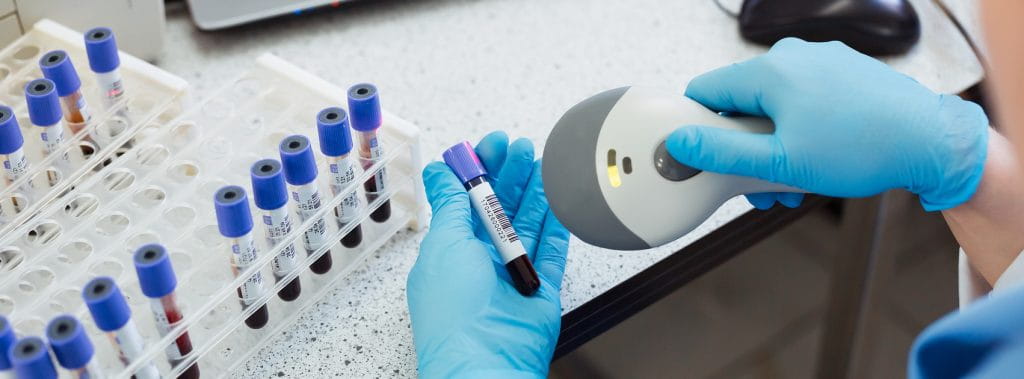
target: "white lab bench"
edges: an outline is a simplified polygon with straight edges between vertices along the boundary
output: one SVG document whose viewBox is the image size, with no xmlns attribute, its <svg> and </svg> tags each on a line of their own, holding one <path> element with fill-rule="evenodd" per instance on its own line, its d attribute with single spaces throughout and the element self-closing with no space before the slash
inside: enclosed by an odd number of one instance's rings
<svg viewBox="0 0 1024 379">
<path fill-rule="evenodd" d="M 563 111 L 589 95 L 605 89 L 628 85 L 643 85 L 682 90 L 692 76 L 764 52 L 765 48 L 741 41 L 734 19 L 721 12 L 710 0 L 553 1 L 543 0 L 440 1 L 365 1 L 359 4 L 344 4 L 337 9 L 281 18 L 219 32 L 202 32 L 193 26 L 182 4 L 169 4 L 167 46 L 156 64 L 192 83 L 192 97 L 200 100 L 247 68 L 260 53 L 271 52 L 341 87 L 368 80 L 380 88 L 386 108 L 423 128 L 423 151 L 435 160 L 443 149 L 463 139 L 475 141 L 491 130 L 505 130 L 513 137 L 526 137 L 536 142 L 539 155 L 544 139 Z M 237 377 L 343 377 L 415 376 L 416 361 L 405 296 L 406 275 L 414 262 L 423 233 L 402 232 L 300 319 L 295 326 L 280 335 L 275 343 L 251 358 Z M 741 198 L 730 200 L 702 226 L 673 245 L 643 252 L 611 252 L 572 240 L 562 294 L 564 315 L 753 209 Z M 923 21 L 922 40 L 908 55 L 885 60 L 935 91 L 956 93 L 981 80 L 983 70 L 951 23 L 927 0 L 913 1 Z"/>
</svg>

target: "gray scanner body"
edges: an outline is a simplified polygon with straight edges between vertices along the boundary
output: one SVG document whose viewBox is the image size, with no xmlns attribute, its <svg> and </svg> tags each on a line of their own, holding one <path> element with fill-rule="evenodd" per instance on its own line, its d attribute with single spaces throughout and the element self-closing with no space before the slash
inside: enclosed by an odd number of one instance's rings
<svg viewBox="0 0 1024 379">
<path fill-rule="evenodd" d="M 680 94 L 639 87 L 624 87 L 603 92 L 585 100 L 572 108 L 559 120 L 547 140 L 543 157 L 542 172 L 545 192 L 555 216 L 576 236 L 589 244 L 617 250 L 640 250 L 659 246 L 678 239 L 698 226 L 724 202 L 737 195 L 761 192 L 801 192 L 793 188 L 752 178 L 704 172 L 680 164 L 659 147 L 670 133 L 681 126 L 693 124 L 727 128 L 756 133 L 772 133 L 774 124 L 765 118 L 723 116 Z"/>
</svg>

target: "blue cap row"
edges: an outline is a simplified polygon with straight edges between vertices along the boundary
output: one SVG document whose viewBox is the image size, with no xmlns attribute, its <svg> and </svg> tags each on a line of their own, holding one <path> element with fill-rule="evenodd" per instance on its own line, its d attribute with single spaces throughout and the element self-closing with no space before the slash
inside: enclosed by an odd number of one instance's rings
<svg viewBox="0 0 1024 379">
<path fill-rule="evenodd" d="M 273 159 L 264 159 L 254 163 L 250 170 L 251 181 L 253 190 L 254 201 L 257 207 L 264 210 L 271 210 L 283 207 L 288 202 L 288 194 L 285 180 L 280 162 Z"/>
<path fill-rule="evenodd" d="M 120 290 L 112 278 L 108 277 L 98 277 L 91 280 L 83 289 L 83 298 L 98 328 L 106 332 L 116 331 L 125 325 L 131 317 L 131 311 Z"/>
<path fill-rule="evenodd" d="M 90 67 L 93 72 L 104 73 L 112 71 L 118 68 L 120 64 L 117 46 L 113 31 L 109 28 L 105 27 L 98 27 L 87 31 L 84 35 L 86 50 Z"/>
<path fill-rule="evenodd" d="M 22 148 L 24 141 L 17 119 L 12 108 L 4 105 L 0 105 L 0 154 L 10 154 Z"/>
<path fill-rule="evenodd" d="M 5 352 L 13 367 L 14 371 L 15 377 L 20 378 L 47 379 L 57 379 L 57 373 L 45 341 L 39 337 L 31 336 L 19 340 Z"/>
<path fill-rule="evenodd" d="M 173 292 L 177 284 L 176 277 L 167 250 L 160 244 L 153 243 L 144 245 L 137 249 L 134 255 L 133 260 L 141 289 L 143 294 L 147 297 L 152 298 L 160 298 Z"/>
<path fill-rule="evenodd" d="M 59 364 L 63 367 L 69 369 L 76 369 L 84 367 L 92 360 L 94 353 L 94 348 L 86 333 L 85 329 L 77 319 L 70 315 L 62 315 L 53 319 L 47 327 L 46 334 L 47 338 Z"/>
<path fill-rule="evenodd" d="M 353 145 L 353 141 L 349 125 L 347 113 L 339 107 L 330 107 L 320 111 L 317 116 L 317 128 L 321 152 L 327 156 L 337 157 L 348 154 L 352 149 Z"/>
<path fill-rule="evenodd" d="M 42 56 L 39 61 L 39 65 L 44 77 L 53 81 L 56 85 L 58 94 L 63 97 L 78 91 L 81 86 L 81 82 L 72 62 L 70 58 L 66 52 L 62 50 L 55 50 L 47 53 Z"/>
<path fill-rule="evenodd" d="M 248 234 L 253 229 L 253 224 L 247 196 L 245 191 L 242 187 L 233 185 L 223 187 L 216 192 L 214 196 L 215 211 L 220 233 L 225 237 L 234 238 Z"/>
<path fill-rule="evenodd" d="M 55 84 L 51 79 L 35 79 L 26 84 L 25 89 L 25 95 L 30 118 L 31 122 L 35 125 L 40 126 L 51 126 L 61 121 L 63 114 L 60 105 L 60 101 Z"/>
</svg>

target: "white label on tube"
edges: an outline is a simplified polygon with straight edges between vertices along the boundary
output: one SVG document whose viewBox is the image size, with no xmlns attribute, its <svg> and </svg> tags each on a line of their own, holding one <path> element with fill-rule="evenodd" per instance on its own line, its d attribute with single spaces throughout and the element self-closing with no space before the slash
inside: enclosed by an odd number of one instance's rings
<svg viewBox="0 0 1024 379">
<path fill-rule="evenodd" d="M 62 124 L 58 122 L 58 123 L 48 126 L 43 127 L 40 136 L 44 146 L 45 152 L 48 154 L 52 154 L 58 151 L 64 140 L 64 132 Z M 57 159 L 69 164 L 70 160 L 68 153 L 65 151 L 61 157 Z"/>
<path fill-rule="evenodd" d="M 160 298 L 150 298 L 150 309 L 154 317 L 156 327 L 160 337 L 166 336 L 174 326 L 170 323 L 162 304 Z M 170 361 L 179 361 L 183 356 L 179 350 L 175 339 L 167 346 L 165 348 L 165 354 Z"/>
<path fill-rule="evenodd" d="M 144 351 L 144 341 L 133 321 L 129 319 L 126 324 L 119 329 L 110 334 L 112 336 L 113 342 L 119 351 L 119 358 L 125 366 L 141 357 Z M 139 379 L 156 379 L 160 377 L 156 368 L 150 361 L 140 367 L 134 374 Z"/>
<path fill-rule="evenodd" d="M 337 197 L 341 191 L 355 181 L 354 169 L 354 165 L 350 157 L 346 157 L 329 164 L 329 170 L 331 174 L 331 187 Z M 356 218 L 359 206 L 356 190 L 345 194 L 343 200 L 336 208 L 336 214 L 339 222 L 343 224 L 350 222 Z"/>
<path fill-rule="evenodd" d="M 469 190 L 472 206 L 478 216 L 482 221 L 492 241 L 506 264 L 512 260 L 527 253 L 525 249 L 489 183 L 483 182 Z"/>
<path fill-rule="evenodd" d="M 266 211 L 262 217 L 271 246 L 275 246 L 286 236 L 292 231 L 292 224 L 287 206 L 283 206 L 276 209 Z M 274 274 L 278 277 L 282 277 L 295 270 L 298 266 L 294 244 L 290 243 L 273 260 L 272 265 Z"/>
<path fill-rule="evenodd" d="M 380 138 L 376 137 L 376 133 L 372 133 L 372 137 L 368 141 L 370 157 L 365 162 L 364 169 L 367 169 L 381 160 L 384 154 L 382 146 L 380 146 Z M 366 191 L 371 195 L 380 195 L 385 193 L 387 176 L 385 167 L 381 167 L 378 171 L 374 173 L 374 180 L 376 184 L 376 191 Z M 369 133 L 364 133 L 365 135 Z"/>
<path fill-rule="evenodd" d="M 299 215 L 302 222 L 308 220 L 321 206 L 321 200 L 315 182 L 311 182 L 304 185 L 292 187 L 291 195 L 297 206 Z M 304 242 L 307 250 L 313 251 L 323 246 L 326 242 L 326 223 L 322 217 L 314 222 L 311 228 L 304 232 Z"/>
<path fill-rule="evenodd" d="M 232 239 L 231 251 L 232 250 L 236 276 L 246 269 L 256 261 L 258 256 L 258 248 L 251 232 L 242 236 Z M 247 279 L 239 289 L 240 293 L 240 298 L 245 305 L 251 304 L 259 297 L 263 294 L 263 282 L 261 272 L 258 271 Z"/>
<path fill-rule="evenodd" d="M 103 99 L 105 108 L 110 109 L 115 103 L 121 99 L 124 93 L 121 75 L 120 76 L 119 70 L 116 69 L 109 72 L 96 74 L 98 84 L 102 99 Z"/>
</svg>

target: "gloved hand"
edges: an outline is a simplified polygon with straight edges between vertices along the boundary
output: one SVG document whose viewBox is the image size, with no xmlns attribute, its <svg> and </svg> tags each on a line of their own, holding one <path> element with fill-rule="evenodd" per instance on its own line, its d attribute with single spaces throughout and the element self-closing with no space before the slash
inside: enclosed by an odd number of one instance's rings
<svg viewBox="0 0 1024 379">
<path fill-rule="evenodd" d="M 685 91 L 687 96 L 716 111 L 741 113 L 772 118 L 776 131 L 767 135 L 747 133 L 710 127 L 685 126 L 672 133 L 666 143 L 668 152 L 680 162 L 702 170 L 754 177 L 830 196 L 843 197 L 865 197 L 898 187 L 918 194 L 925 210 L 940 210 L 954 207 L 968 200 L 978 187 L 987 150 L 988 120 L 979 106 L 954 96 L 935 94 L 909 77 L 838 42 L 810 43 L 788 37 L 778 42 L 764 55 L 710 72 L 692 80 Z M 798 205 L 803 197 L 799 194 L 755 194 L 747 196 L 752 204 L 761 209 L 770 208 L 776 200 L 790 207 Z"/>
<path fill-rule="evenodd" d="M 516 291 L 498 254 L 472 210 L 468 193 L 445 163 L 433 162 L 424 169 L 423 176 L 427 194 L 433 213 L 430 229 L 421 244 L 419 256 L 408 277 L 407 294 L 420 375 L 425 378 L 444 377 L 546 377 L 560 330 L 561 312 L 559 292 L 565 266 L 569 232 L 554 218 L 544 195 L 539 161 L 534 162 L 533 145 L 522 138 L 509 146 L 505 133 L 496 132 L 485 137 L 475 149 L 489 172 L 488 177 L 533 263 L 542 283 L 538 291 L 530 297 L 524 297 Z"/>
<path fill-rule="evenodd" d="M 908 378 L 1019 378 L 1024 372 L 1024 321 L 1024 286 L 1002 292 L 995 292 L 988 297 L 980 300 L 959 311 L 946 316 L 928 327 L 916 340 L 911 352 Z"/>
</svg>

